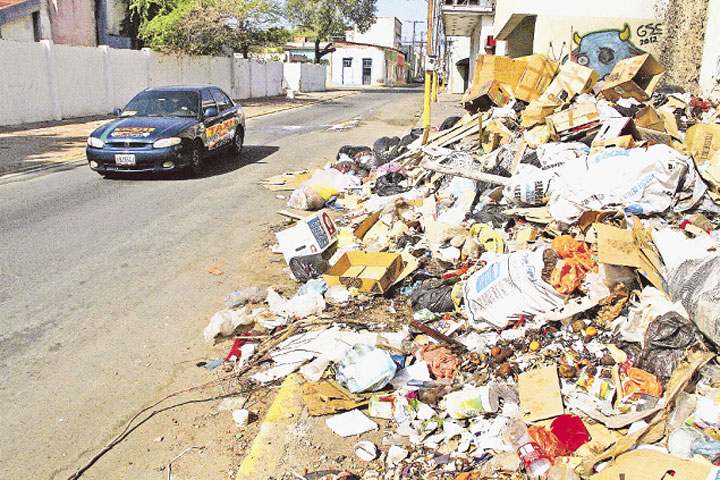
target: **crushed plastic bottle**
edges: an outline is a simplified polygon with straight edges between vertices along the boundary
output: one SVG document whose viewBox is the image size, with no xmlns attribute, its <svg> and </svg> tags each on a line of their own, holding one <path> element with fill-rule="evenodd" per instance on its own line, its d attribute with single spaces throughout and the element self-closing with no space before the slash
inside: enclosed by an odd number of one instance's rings
<svg viewBox="0 0 720 480">
<path fill-rule="evenodd" d="M 532 477 L 542 477 L 551 468 L 552 464 L 546 455 L 538 445 L 530 436 L 524 422 L 518 419 L 514 419 L 508 422 L 507 434 L 523 463 L 526 471 Z"/>
</svg>

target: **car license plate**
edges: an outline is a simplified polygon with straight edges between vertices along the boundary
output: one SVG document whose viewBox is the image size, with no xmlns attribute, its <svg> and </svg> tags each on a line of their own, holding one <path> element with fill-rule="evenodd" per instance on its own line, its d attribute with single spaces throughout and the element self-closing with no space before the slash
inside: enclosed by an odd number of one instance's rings
<svg viewBox="0 0 720 480">
<path fill-rule="evenodd" d="M 117 165 L 135 165 L 136 163 L 134 154 L 116 154 L 115 157 L 115 161 Z"/>
</svg>

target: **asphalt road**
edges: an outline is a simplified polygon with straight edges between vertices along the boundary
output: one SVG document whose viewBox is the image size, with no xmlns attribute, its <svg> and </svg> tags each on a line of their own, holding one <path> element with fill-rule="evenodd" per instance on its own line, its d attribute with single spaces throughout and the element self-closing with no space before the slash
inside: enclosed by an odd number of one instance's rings
<svg viewBox="0 0 720 480">
<path fill-rule="evenodd" d="M 244 164 L 237 169 L 229 160 L 217 159 L 202 179 L 187 179 L 176 177 L 105 180 L 84 166 L 0 185 L 0 420 L 0 478 L 64 478 L 113 437 L 134 411 L 175 388 L 211 379 L 193 363 L 210 355 L 201 333 L 209 317 L 222 306 L 223 295 L 242 285 L 273 282 L 267 261 L 257 262 L 269 225 L 280 222 L 274 212 L 286 203 L 258 185 L 258 180 L 281 172 L 322 165 L 333 158 L 341 144 L 368 144 L 381 135 L 406 133 L 421 109 L 421 90 L 374 90 L 354 96 L 249 120 Z M 102 460 L 83 478 L 164 478 L 164 474 L 148 470 L 148 466 L 159 458 L 129 447 Z M 346 130 L 332 130 L 327 127 L 360 117 L 360 125 Z M 213 277 L 206 271 L 215 265 L 226 273 Z M 210 469 L 204 478 L 226 478 Z"/>
</svg>

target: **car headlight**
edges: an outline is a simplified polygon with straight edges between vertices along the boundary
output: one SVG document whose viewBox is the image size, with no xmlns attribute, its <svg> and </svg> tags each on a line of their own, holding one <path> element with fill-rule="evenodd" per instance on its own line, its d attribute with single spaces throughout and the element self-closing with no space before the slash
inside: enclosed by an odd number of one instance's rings
<svg viewBox="0 0 720 480">
<path fill-rule="evenodd" d="M 156 140 L 153 144 L 153 148 L 166 148 L 181 144 L 181 139 L 178 137 L 171 137 L 169 138 L 164 138 Z"/>
<path fill-rule="evenodd" d="M 91 136 L 89 136 L 87 140 L 88 147 L 89 146 L 95 148 L 103 148 L 104 146 L 104 142 L 99 138 Z"/>
</svg>

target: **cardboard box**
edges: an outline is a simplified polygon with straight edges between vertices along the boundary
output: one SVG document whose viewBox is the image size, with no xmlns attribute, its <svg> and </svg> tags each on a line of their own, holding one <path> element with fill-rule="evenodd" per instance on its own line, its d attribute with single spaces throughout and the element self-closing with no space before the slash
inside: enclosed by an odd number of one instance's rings
<svg viewBox="0 0 720 480">
<path fill-rule="evenodd" d="M 493 80 L 482 85 L 474 85 L 469 88 L 465 94 L 462 101 L 464 109 L 472 113 L 489 110 L 494 106 L 503 107 L 511 98 L 509 92 L 497 81 Z"/>
<path fill-rule="evenodd" d="M 575 103 L 567 109 L 554 114 L 547 117 L 546 121 L 551 125 L 555 132 L 560 136 L 570 130 L 578 128 L 599 121 L 599 113 L 596 104 L 589 102 L 584 103 Z"/>
<path fill-rule="evenodd" d="M 652 106 L 647 106 L 636 113 L 634 124 L 638 127 L 662 132 L 666 132 L 665 127 L 665 121 Z"/>
<path fill-rule="evenodd" d="M 538 99 L 545 103 L 566 104 L 572 102 L 575 96 L 583 93 L 587 93 L 591 91 L 599 79 L 599 74 L 593 69 L 569 61 L 561 66 L 557 75 L 550 84 L 546 90 Z"/>
<path fill-rule="evenodd" d="M 509 144 L 512 134 L 512 132 L 498 119 L 490 121 L 487 127 L 482 130 L 480 135 L 482 148 L 485 153 L 489 153 L 491 152 L 501 145 Z"/>
<path fill-rule="evenodd" d="M 600 92 L 607 100 L 616 101 L 621 98 L 633 98 L 641 102 L 649 99 L 665 72 L 664 68 L 659 64 L 651 54 L 646 54 L 625 59 L 618 62 L 604 84 Z"/>
<path fill-rule="evenodd" d="M 522 100 L 528 103 L 540 97 L 546 91 L 559 69 L 559 64 L 547 56 L 538 54 L 527 57 L 527 65 L 522 75 L 513 89 L 513 93 L 516 99 Z"/>
<path fill-rule="evenodd" d="M 362 292 L 382 294 L 388 289 L 401 274 L 405 268 L 405 262 L 400 254 L 357 251 L 351 251 L 344 254 L 324 275 L 324 279 L 328 286 L 343 285 L 348 288 L 356 288 Z"/>
<path fill-rule="evenodd" d="M 288 263 L 291 258 L 324 252 L 337 240 L 338 234 L 337 228 L 327 211 L 323 210 L 313 215 L 308 217 L 294 226 L 275 234 L 279 243 L 281 252 Z"/>
<path fill-rule="evenodd" d="M 527 65 L 527 60 L 519 59 L 511 59 L 511 57 L 490 55 L 479 55 L 476 60 L 473 81 L 474 85 L 483 85 L 494 80 L 502 84 L 505 89 L 509 91 L 513 89 L 523 74 Z"/>
<path fill-rule="evenodd" d="M 598 133 L 591 144 L 590 155 L 607 148 L 612 147 L 617 147 L 626 149 L 635 147 L 635 140 L 642 140 L 635 127 L 633 120 L 628 117 L 622 117 L 620 118 L 610 118 L 604 121 Z"/>
</svg>

